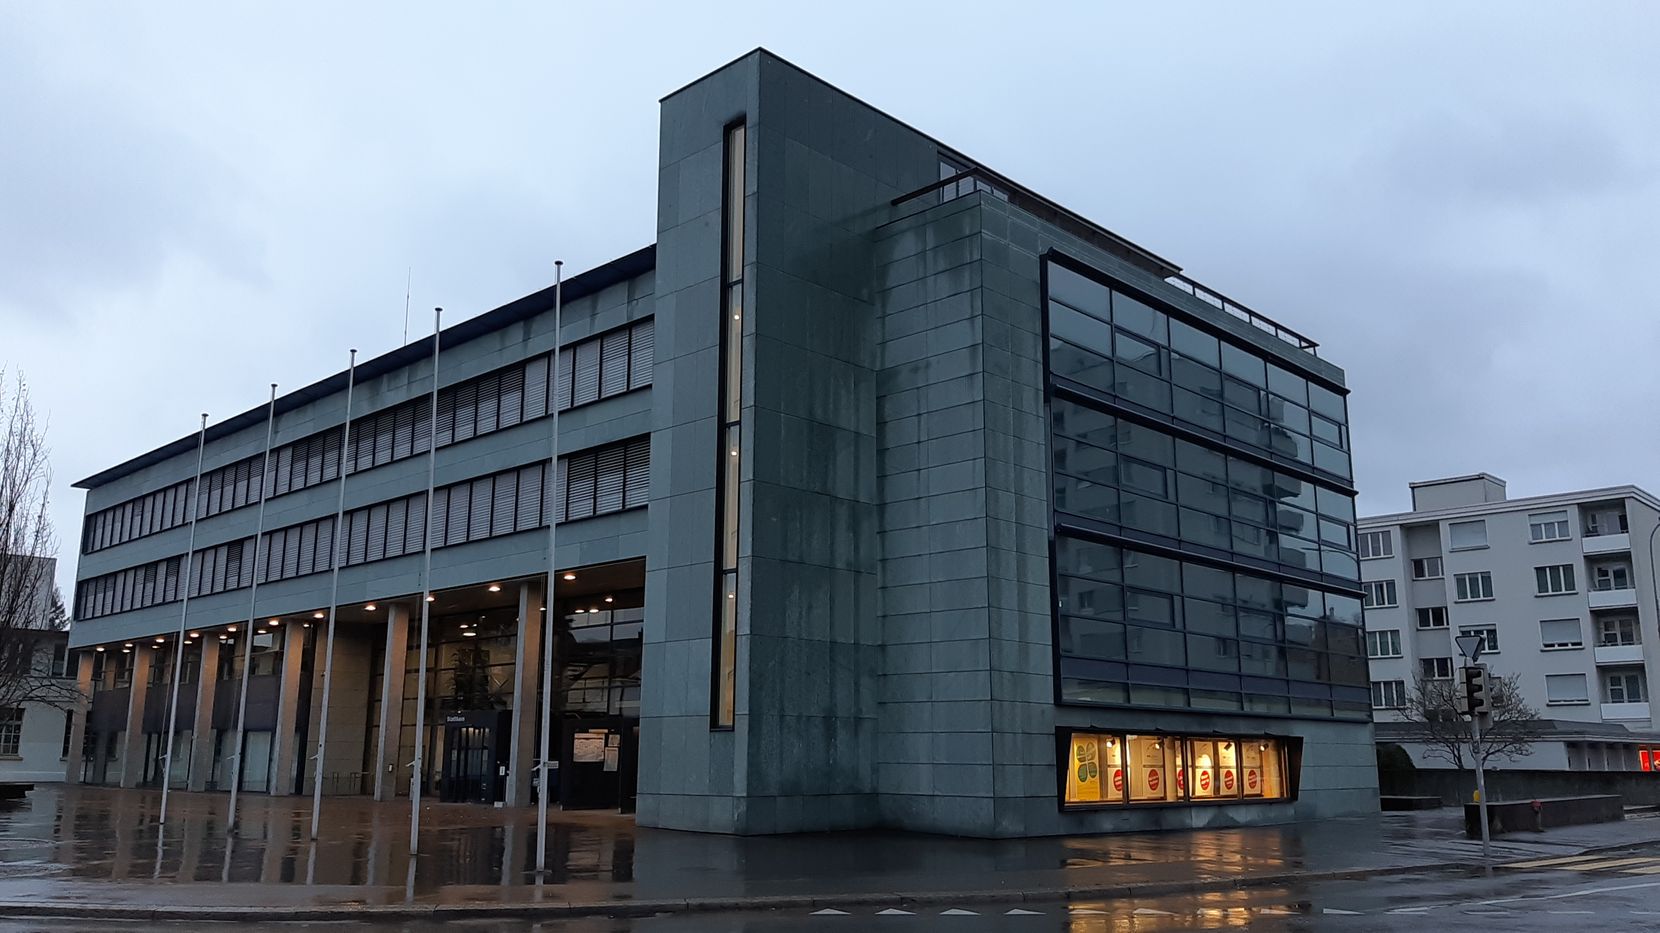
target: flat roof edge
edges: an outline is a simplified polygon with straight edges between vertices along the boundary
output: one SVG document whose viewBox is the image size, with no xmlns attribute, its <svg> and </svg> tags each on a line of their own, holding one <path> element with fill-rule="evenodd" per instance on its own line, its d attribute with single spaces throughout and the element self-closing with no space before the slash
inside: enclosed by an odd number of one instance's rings
<svg viewBox="0 0 1660 933">
<path fill-rule="evenodd" d="M 458 345 L 542 312 L 551 300 L 555 286 L 551 285 L 443 329 L 440 344 Z M 577 300 L 654 269 L 656 244 L 652 244 L 566 279 L 563 284 L 565 300 Z M 196 442 L 195 432 L 73 483 L 72 488 L 91 490 L 193 449 Z M 404 345 L 358 365 L 359 378 L 372 378 L 414 363 L 431 355 L 431 335 Z M 281 414 L 345 389 L 348 373 L 344 370 L 277 398 L 277 412 Z M 225 437 L 259 423 L 267 408 L 264 404 L 208 426 L 205 437 L 210 441 Z"/>
</svg>

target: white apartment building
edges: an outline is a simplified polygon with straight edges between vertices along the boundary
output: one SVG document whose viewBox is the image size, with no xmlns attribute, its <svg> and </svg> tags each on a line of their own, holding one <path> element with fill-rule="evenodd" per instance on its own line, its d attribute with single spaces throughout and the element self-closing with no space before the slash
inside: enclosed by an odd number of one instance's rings
<svg viewBox="0 0 1660 933">
<path fill-rule="evenodd" d="M 1359 518 L 1357 528 L 1372 697 L 1380 742 L 1401 738 L 1400 713 L 1417 677 L 1454 679 L 1463 663 L 1453 640 L 1459 634 L 1481 634 L 1486 641 L 1482 659 L 1497 676 L 1519 675 L 1525 698 L 1548 721 L 1547 738 L 1511 767 L 1552 770 L 1660 771 L 1660 740 L 1651 711 L 1660 635 L 1654 563 L 1655 532 L 1660 526 L 1660 499 L 1632 485 L 1509 500 L 1503 479 L 1483 473 L 1411 484 L 1413 511 Z M 1419 767 L 1448 767 L 1408 741 L 1401 743 Z"/>
</svg>

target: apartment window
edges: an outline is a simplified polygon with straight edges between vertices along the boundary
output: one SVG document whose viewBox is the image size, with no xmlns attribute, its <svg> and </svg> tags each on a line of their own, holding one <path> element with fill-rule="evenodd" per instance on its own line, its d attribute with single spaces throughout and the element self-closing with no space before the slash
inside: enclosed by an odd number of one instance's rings
<svg viewBox="0 0 1660 933">
<path fill-rule="evenodd" d="M 1494 594 L 1491 573 L 1486 571 L 1469 573 L 1455 574 L 1456 600 L 1461 602 L 1494 599 Z"/>
<path fill-rule="evenodd" d="M 1484 519 L 1460 522 L 1452 522 L 1448 524 L 1449 545 L 1452 550 L 1464 550 L 1488 547 L 1487 531 Z"/>
<path fill-rule="evenodd" d="M 1582 704 L 1589 702 L 1586 674 L 1581 673 L 1574 674 L 1549 674 L 1545 676 L 1547 705 Z"/>
<path fill-rule="evenodd" d="M 1393 556 L 1392 531 L 1386 530 L 1360 532 L 1358 536 L 1358 555 L 1360 559 L 1384 558 Z"/>
<path fill-rule="evenodd" d="M 1405 707 L 1407 696 L 1405 683 L 1400 680 L 1387 680 L 1385 681 L 1371 681 L 1372 705 L 1374 709 L 1399 709 Z"/>
<path fill-rule="evenodd" d="M 1530 542 L 1535 543 L 1570 539 L 1568 512 L 1564 511 L 1534 514 L 1529 516 L 1530 532 Z"/>
<path fill-rule="evenodd" d="M 713 614 L 711 727 L 730 728 L 735 724 L 737 636 L 739 608 L 738 551 L 742 436 L 745 255 L 746 127 L 740 122 L 727 127 L 723 165 L 723 247 L 721 255 L 719 421 L 716 456 L 718 484 L 716 503 L 716 603 Z"/>
<path fill-rule="evenodd" d="M 1463 626 L 1459 628 L 1460 635 L 1479 635 L 1482 639 L 1481 651 L 1485 654 L 1499 653 L 1499 638 L 1496 626 L 1485 625 L 1483 626 Z"/>
<path fill-rule="evenodd" d="M 1364 596 L 1363 605 L 1367 608 L 1384 608 L 1398 605 L 1396 583 L 1392 579 L 1382 581 L 1369 581 L 1361 583 Z"/>
<path fill-rule="evenodd" d="M 1598 622 L 1598 646 L 1605 647 L 1628 646 L 1641 644 L 1640 624 L 1636 618 L 1603 618 Z"/>
<path fill-rule="evenodd" d="M 1603 673 L 1603 703 L 1638 703 L 1647 701 L 1643 674 L 1639 671 L 1611 671 Z"/>
<path fill-rule="evenodd" d="M 1399 630 L 1367 631 L 1368 658 L 1394 658 L 1402 656 L 1402 648 Z"/>
<path fill-rule="evenodd" d="M 1563 649 L 1584 647 L 1580 619 L 1557 619 L 1540 621 L 1541 643 L 1543 649 Z"/>
<path fill-rule="evenodd" d="M 1065 738 L 1063 806 L 1139 805 L 1178 802 L 1246 802 L 1286 799 L 1290 796 L 1285 779 L 1284 745 L 1276 738 L 1256 736 L 1185 736 L 1078 733 Z"/>
<path fill-rule="evenodd" d="M 68 759 L 74 721 L 74 710 L 65 711 L 64 727 L 61 744 L 60 759 Z"/>
<path fill-rule="evenodd" d="M 20 753 L 21 734 L 25 710 L 19 707 L 0 708 L 0 757 L 17 757 Z"/>
<path fill-rule="evenodd" d="M 60 678 L 68 676 L 68 667 L 69 651 L 66 644 L 59 644 L 54 646 L 50 670 L 50 676 Z"/>
<path fill-rule="evenodd" d="M 1594 588 L 1599 591 L 1622 590 L 1632 588 L 1630 568 L 1622 565 L 1602 565 L 1595 568 Z"/>
<path fill-rule="evenodd" d="M 1412 559 L 1412 575 L 1415 580 L 1439 579 L 1443 577 L 1443 564 L 1441 556 Z"/>
<path fill-rule="evenodd" d="M 1549 595 L 1571 593 L 1575 591 L 1575 583 L 1573 566 L 1569 564 L 1535 567 L 1536 577 L 1536 591 L 1538 595 Z"/>
<path fill-rule="evenodd" d="M 1444 629 L 1448 627 L 1448 619 L 1447 608 L 1442 606 L 1435 607 L 1421 607 L 1416 610 L 1417 624 L 1418 629 Z"/>
<path fill-rule="evenodd" d="M 1453 659 L 1449 657 L 1428 657 L 1420 659 L 1422 677 L 1427 680 L 1431 679 L 1438 680 L 1447 680 L 1453 677 Z"/>
</svg>

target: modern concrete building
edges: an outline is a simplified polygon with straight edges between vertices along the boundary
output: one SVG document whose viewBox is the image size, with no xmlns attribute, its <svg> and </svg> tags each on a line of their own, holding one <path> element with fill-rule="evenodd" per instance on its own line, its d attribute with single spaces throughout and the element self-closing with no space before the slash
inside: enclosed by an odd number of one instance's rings
<svg viewBox="0 0 1660 933">
<path fill-rule="evenodd" d="M 329 793 L 404 794 L 416 742 L 427 748 L 425 785 L 448 799 L 527 801 L 537 715 L 556 717 L 559 804 L 635 808 L 641 825 L 740 833 L 888 826 L 993 837 L 1288 820 L 1376 809 L 1342 372 L 1306 338 L 1188 279 L 1171 263 L 759 49 L 662 99 L 656 244 L 566 281 L 563 328 L 554 333 L 549 288 L 445 330 L 434 420 L 430 339 L 361 364 L 344 454 L 345 372 L 276 400 L 275 453 L 264 469 L 264 407 L 209 427 L 200 499 L 192 494 L 196 437 L 186 437 L 89 478 L 74 639 L 93 702 L 91 753 L 74 777 L 130 785 L 157 782 L 191 504 L 198 515 L 174 775 L 180 787 L 225 787 L 242 680 L 248 680 L 246 787 L 285 795 L 311 786 L 301 763 L 318 726 L 335 502 L 344 473 L 347 529 L 326 768 Z M 414 734 L 422 594 L 430 590 L 429 729 Z M 539 696 L 542 605 L 556 617 L 554 691 Z M 558 521 L 555 595 L 544 601 L 548 515 Z M 432 521 L 423 453 L 437 443 Z M 549 469 L 552 410 L 558 408 L 558 469 Z"/>
<path fill-rule="evenodd" d="M 1485 473 L 1411 484 L 1413 511 L 1361 518 L 1359 540 L 1373 699 L 1380 739 L 1399 740 L 1420 767 L 1443 767 L 1397 723 L 1416 678 L 1456 679 L 1464 663 L 1452 641 L 1460 633 L 1484 637 L 1483 661 L 1497 676 L 1519 676 L 1524 700 L 1551 723 L 1529 757 L 1497 765 L 1550 770 L 1660 770 L 1660 734 L 1656 734 L 1650 706 L 1660 612 L 1655 593 L 1654 536 L 1660 525 L 1660 500 L 1632 485 L 1510 500 L 1503 479 Z"/>
</svg>

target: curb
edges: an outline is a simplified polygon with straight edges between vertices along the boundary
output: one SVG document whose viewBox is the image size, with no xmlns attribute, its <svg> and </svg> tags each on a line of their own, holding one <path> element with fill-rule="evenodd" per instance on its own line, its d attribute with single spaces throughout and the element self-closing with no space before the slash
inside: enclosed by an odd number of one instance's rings
<svg viewBox="0 0 1660 933">
<path fill-rule="evenodd" d="M 589 917 L 640 917 L 677 913 L 710 913 L 812 908 L 885 907 L 1003 902 L 1044 902 L 1145 897 L 1238 890 L 1311 882 L 1354 880 L 1438 871 L 1481 872 L 1483 867 L 1462 861 L 1372 868 L 1295 872 L 1129 884 L 1077 885 L 1020 890 L 981 889 L 958 891 L 874 892 L 809 895 L 777 895 L 589 901 L 551 899 L 513 903 L 354 905 L 287 907 L 274 905 L 196 907 L 181 905 L 146 908 L 106 904 L 17 901 L 0 902 L 0 919 L 49 918 L 167 921 L 238 921 L 280 913 L 283 921 L 356 921 L 508 919 L 555 919 Z M 1577 856 L 1631 849 L 1632 843 L 1578 850 Z"/>
</svg>

